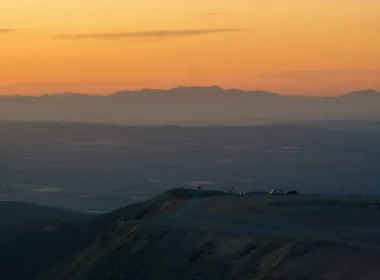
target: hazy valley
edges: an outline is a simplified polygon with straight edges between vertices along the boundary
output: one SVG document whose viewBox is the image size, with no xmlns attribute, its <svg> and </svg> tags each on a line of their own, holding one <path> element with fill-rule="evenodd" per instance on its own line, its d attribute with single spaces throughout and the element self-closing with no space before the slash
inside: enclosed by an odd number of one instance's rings
<svg viewBox="0 0 380 280">
<path fill-rule="evenodd" d="M 336 195 L 340 194 L 371 195 L 379 193 L 380 178 L 378 174 L 380 143 L 379 124 L 371 122 L 331 122 L 302 124 L 240 127 L 198 127 L 154 126 L 146 127 L 91 124 L 11 122 L 0 122 L 0 200 L 23 201 L 96 213 L 109 211 L 128 204 L 145 200 L 157 193 L 172 188 L 187 186 L 221 190 L 235 186 L 238 191 L 267 191 L 273 188 L 296 189 L 303 193 Z"/>
</svg>

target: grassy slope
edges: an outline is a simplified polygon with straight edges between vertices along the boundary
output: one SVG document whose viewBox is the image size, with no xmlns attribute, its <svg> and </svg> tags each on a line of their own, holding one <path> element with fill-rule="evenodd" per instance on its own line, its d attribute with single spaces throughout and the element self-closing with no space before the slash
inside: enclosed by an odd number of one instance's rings
<svg viewBox="0 0 380 280">
<path fill-rule="evenodd" d="M 143 225 L 138 220 L 132 221 L 118 221 L 113 227 L 97 236 L 94 241 L 37 277 L 36 280 L 99 280 L 110 279 L 117 280 L 126 279 L 130 280 L 139 279 L 275 279 L 375 279 L 380 273 L 380 252 L 373 249 L 356 247 L 330 242 L 303 242 L 272 238 L 239 237 L 215 232 L 204 232 L 196 230 L 161 227 L 155 227 Z M 187 190 L 173 190 L 156 197 L 144 204 L 136 213 L 135 217 L 139 219 L 148 217 L 162 211 L 169 211 L 184 199 L 206 193 Z M 126 210 L 118 210 L 119 215 Z M 112 215 L 117 216 L 115 211 Z"/>
<path fill-rule="evenodd" d="M 0 268 L 2 279 L 13 279 L 60 280 L 71 280 L 172 279 L 313 279 L 375 279 L 380 273 L 380 253 L 372 249 L 354 247 L 337 243 L 323 242 L 303 242 L 272 238 L 239 237 L 215 232 L 202 232 L 195 230 L 148 226 L 140 222 L 158 213 L 173 210 L 187 199 L 208 196 L 219 195 L 221 193 L 205 192 L 183 189 L 176 189 L 161 194 L 144 203 L 129 206 L 93 219 L 85 223 L 69 228 L 64 228 L 54 233 L 33 239 L 29 236 L 20 240 L 21 244 L 12 256 L 7 257 Z"/>
<path fill-rule="evenodd" d="M 186 198 L 200 195 L 205 196 L 221 194 L 217 192 L 198 192 L 194 190 L 187 190 L 171 190 L 159 195 L 144 203 L 137 203 L 103 215 L 95 217 L 83 223 L 77 224 L 65 224 L 58 227 L 54 232 L 33 230 L 25 232 L 12 241 L 7 243 L 0 251 L 0 278 L 19 280 L 30 279 L 39 273 L 77 251 L 89 245 L 101 234 L 113 229 L 120 219 L 127 220 L 138 220 L 159 212 L 160 212 L 162 207 L 166 205 L 168 201 L 175 200 L 177 201 Z"/>
<path fill-rule="evenodd" d="M 85 280 L 126 279 L 130 280 L 145 279 L 302 279 L 376 279 L 376 275 L 380 274 L 379 252 L 332 243 L 310 242 L 298 242 L 276 239 L 241 238 L 213 233 L 205 234 L 171 229 L 144 227 L 132 224 L 119 226 L 117 230 L 107 233 L 87 247 L 57 265 L 46 273 L 36 278 L 36 280 Z"/>
</svg>

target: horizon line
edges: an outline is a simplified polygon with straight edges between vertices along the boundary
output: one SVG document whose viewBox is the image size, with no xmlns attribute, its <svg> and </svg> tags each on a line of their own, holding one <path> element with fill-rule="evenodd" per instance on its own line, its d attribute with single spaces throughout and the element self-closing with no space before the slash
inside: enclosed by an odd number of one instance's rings
<svg viewBox="0 0 380 280">
<path fill-rule="evenodd" d="M 204 86 L 198 85 L 194 85 L 186 86 L 181 85 L 172 87 L 164 88 L 151 88 L 125 89 L 118 90 L 110 93 L 90 93 L 75 91 L 67 90 L 69 91 L 46 92 L 34 93 L 36 94 L 28 93 L 20 93 L 0 92 L 0 97 L 38 97 L 60 95 L 68 94 L 77 95 L 96 96 L 103 97 L 107 97 L 112 96 L 118 93 L 125 92 L 138 92 L 150 90 L 155 91 L 169 91 L 181 88 L 218 88 L 225 91 L 230 91 L 234 90 L 244 92 L 242 93 L 257 92 L 263 92 L 275 94 L 282 96 L 317 97 L 325 98 L 332 97 L 338 97 L 343 96 L 350 93 L 357 92 L 365 92 L 367 91 L 380 92 L 379 90 L 372 88 L 360 89 L 356 89 L 345 92 L 337 93 L 333 95 L 302 94 L 285 94 L 278 92 L 269 90 L 259 89 L 253 89 L 245 90 L 237 88 L 226 88 L 221 86 L 215 85 L 208 85 Z"/>
</svg>

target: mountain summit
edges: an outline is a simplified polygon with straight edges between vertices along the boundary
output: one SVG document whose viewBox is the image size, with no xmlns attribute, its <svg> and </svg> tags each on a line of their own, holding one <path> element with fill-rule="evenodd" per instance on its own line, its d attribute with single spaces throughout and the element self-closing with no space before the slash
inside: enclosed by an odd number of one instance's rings
<svg viewBox="0 0 380 280">
<path fill-rule="evenodd" d="M 353 91 L 342 96 L 348 98 L 360 98 L 364 99 L 375 98 L 380 98 L 380 92 L 377 91 L 372 89 L 368 89 L 370 90 L 357 91 Z"/>
</svg>

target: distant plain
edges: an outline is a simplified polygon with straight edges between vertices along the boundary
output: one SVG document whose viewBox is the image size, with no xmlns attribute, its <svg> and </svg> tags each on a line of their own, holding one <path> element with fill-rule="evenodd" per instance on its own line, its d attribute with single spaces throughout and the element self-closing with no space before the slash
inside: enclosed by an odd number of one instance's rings
<svg viewBox="0 0 380 280">
<path fill-rule="evenodd" d="M 200 185 L 205 189 L 229 190 L 234 185 L 237 191 L 267 191 L 273 188 L 286 190 L 295 189 L 305 194 L 366 196 L 380 194 L 380 177 L 377 170 L 380 165 L 380 134 L 376 131 L 380 126 L 374 122 L 314 122 L 298 124 L 229 127 L 225 126 L 200 127 L 158 126 L 132 126 L 47 122 L 14 122 L 2 121 L 0 127 L 0 200 L 16 200 L 97 213 L 107 212 L 128 204 L 144 200 L 161 191 L 181 186 L 194 188 Z"/>
</svg>

